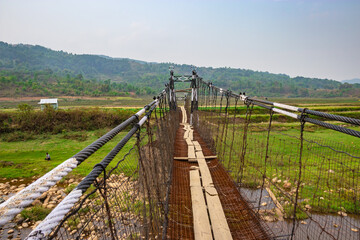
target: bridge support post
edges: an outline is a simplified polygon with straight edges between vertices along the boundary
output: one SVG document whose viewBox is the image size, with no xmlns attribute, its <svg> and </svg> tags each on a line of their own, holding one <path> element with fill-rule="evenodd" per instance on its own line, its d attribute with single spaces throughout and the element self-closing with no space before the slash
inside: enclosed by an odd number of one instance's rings
<svg viewBox="0 0 360 240">
<path fill-rule="evenodd" d="M 193 70 L 192 73 L 191 86 L 192 90 L 191 95 L 191 113 L 193 113 L 193 111 L 198 109 L 198 93 L 197 82 L 198 76 L 195 70 Z"/>
<path fill-rule="evenodd" d="M 174 87 L 174 71 L 172 70 L 170 70 L 169 87 L 169 104 L 170 110 L 176 110 L 176 97 Z"/>
</svg>

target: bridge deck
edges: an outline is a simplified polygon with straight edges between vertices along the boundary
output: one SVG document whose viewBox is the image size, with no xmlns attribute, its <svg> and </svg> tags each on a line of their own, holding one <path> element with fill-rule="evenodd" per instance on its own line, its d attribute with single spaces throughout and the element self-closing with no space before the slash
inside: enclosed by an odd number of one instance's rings
<svg viewBox="0 0 360 240">
<path fill-rule="evenodd" d="M 233 239 L 269 239 L 270 230 L 266 229 L 260 222 L 248 205 L 237 189 L 233 181 L 229 175 L 219 162 L 217 158 L 207 161 L 215 189 L 217 190 L 225 215 Z M 190 183 L 190 171 L 192 166 L 198 166 L 197 162 L 191 162 L 182 160 L 174 160 L 173 167 L 172 183 L 170 195 L 169 210 L 168 239 L 195 239 L 194 234 L 192 206 Z M 183 137 L 185 131 L 181 125 L 177 131 L 175 146 L 175 157 L 187 157 L 188 153 L 188 145 Z M 204 156 L 213 156 L 215 155 L 207 146 L 195 129 L 193 133 L 194 140 L 199 142 L 203 152 Z"/>
</svg>

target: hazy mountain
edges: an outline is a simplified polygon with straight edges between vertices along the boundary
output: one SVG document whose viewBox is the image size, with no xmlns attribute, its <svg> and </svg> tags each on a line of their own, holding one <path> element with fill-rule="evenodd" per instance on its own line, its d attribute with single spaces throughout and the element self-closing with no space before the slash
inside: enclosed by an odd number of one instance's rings
<svg viewBox="0 0 360 240">
<path fill-rule="evenodd" d="M 360 84 L 360 79 L 359 78 L 355 78 L 353 79 L 340 81 L 343 83 L 355 84 L 356 83 Z"/>
</svg>

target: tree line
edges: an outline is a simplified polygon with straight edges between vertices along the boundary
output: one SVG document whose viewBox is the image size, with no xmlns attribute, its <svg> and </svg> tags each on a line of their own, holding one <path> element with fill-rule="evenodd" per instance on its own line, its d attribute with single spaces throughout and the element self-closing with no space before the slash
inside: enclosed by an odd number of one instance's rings
<svg viewBox="0 0 360 240">
<path fill-rule="evenodd" d="M 138 94 L 154 94 L 163 89 L 169 78 L 169 67 L 173 66 L 176 74 L 190 74 L 192 69 L 192 65 L 165 63 L 151 63 L 124 58 L 113 58 L 96 55 L 81 55 L 71 54 L 61 51 L 54 51 L 41 46 L 23 45 L 25 44 L 12 45 L 0 41 L 0 79 L 2 88 L 11 88 L 15 94 L 25 93 L 41 95 L 56 94 L 97 96 L 112 95 L 121 95 L 131 92 Z M 292 78 L 285 74 L 275 74 L 245 69 L 200 67 L 196 69 L 200 76 L 220 87 L 229 89 L 235 92 L 245 92 L 250 96 L 277 97 L 358 97 L 360 93 L 360 84 L 349 84 L 327 79 L 296 77 Z M 6 95 L 6 91 L 1 91 Z"/>
</svg>

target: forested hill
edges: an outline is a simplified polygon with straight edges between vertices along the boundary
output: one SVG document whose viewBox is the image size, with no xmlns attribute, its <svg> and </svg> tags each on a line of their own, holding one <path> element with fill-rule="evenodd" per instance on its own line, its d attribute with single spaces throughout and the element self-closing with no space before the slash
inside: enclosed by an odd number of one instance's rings
<svg viewBox="0 0 360 240">
<path fill-rule="evenodd" d="M 135 92 L 139 94 L 152 94 L 163 88 L 169 77 L 169 66 L 173 66 L 177 74 L 189 74 L 192 66 L 167 63 L 151 63 L 123 58 L 113 58 L 96 55 L 81 55 L 71 54 L 61 51 L 55 51 L 39 46 L 19 44 L 15 45 L 0 42 L 0 91 L 0 95 L 8 94 L 47 95 L 61 95 L 65 94 L 76 95 L 119 95 L 129 92 Z M 332 80 L 300 77 L 292 78 L 284 74 L 275 74 L 242 69 L 224 68 L 209 68 L 201 67 L 196 69 L 200 76 L 207 80 L 211 80 L 214 84 L 237 92 L 241 91 L 253 96 L 303 97 L 359 96 L 359 84 L 345 84 Z"/>
</svg>

